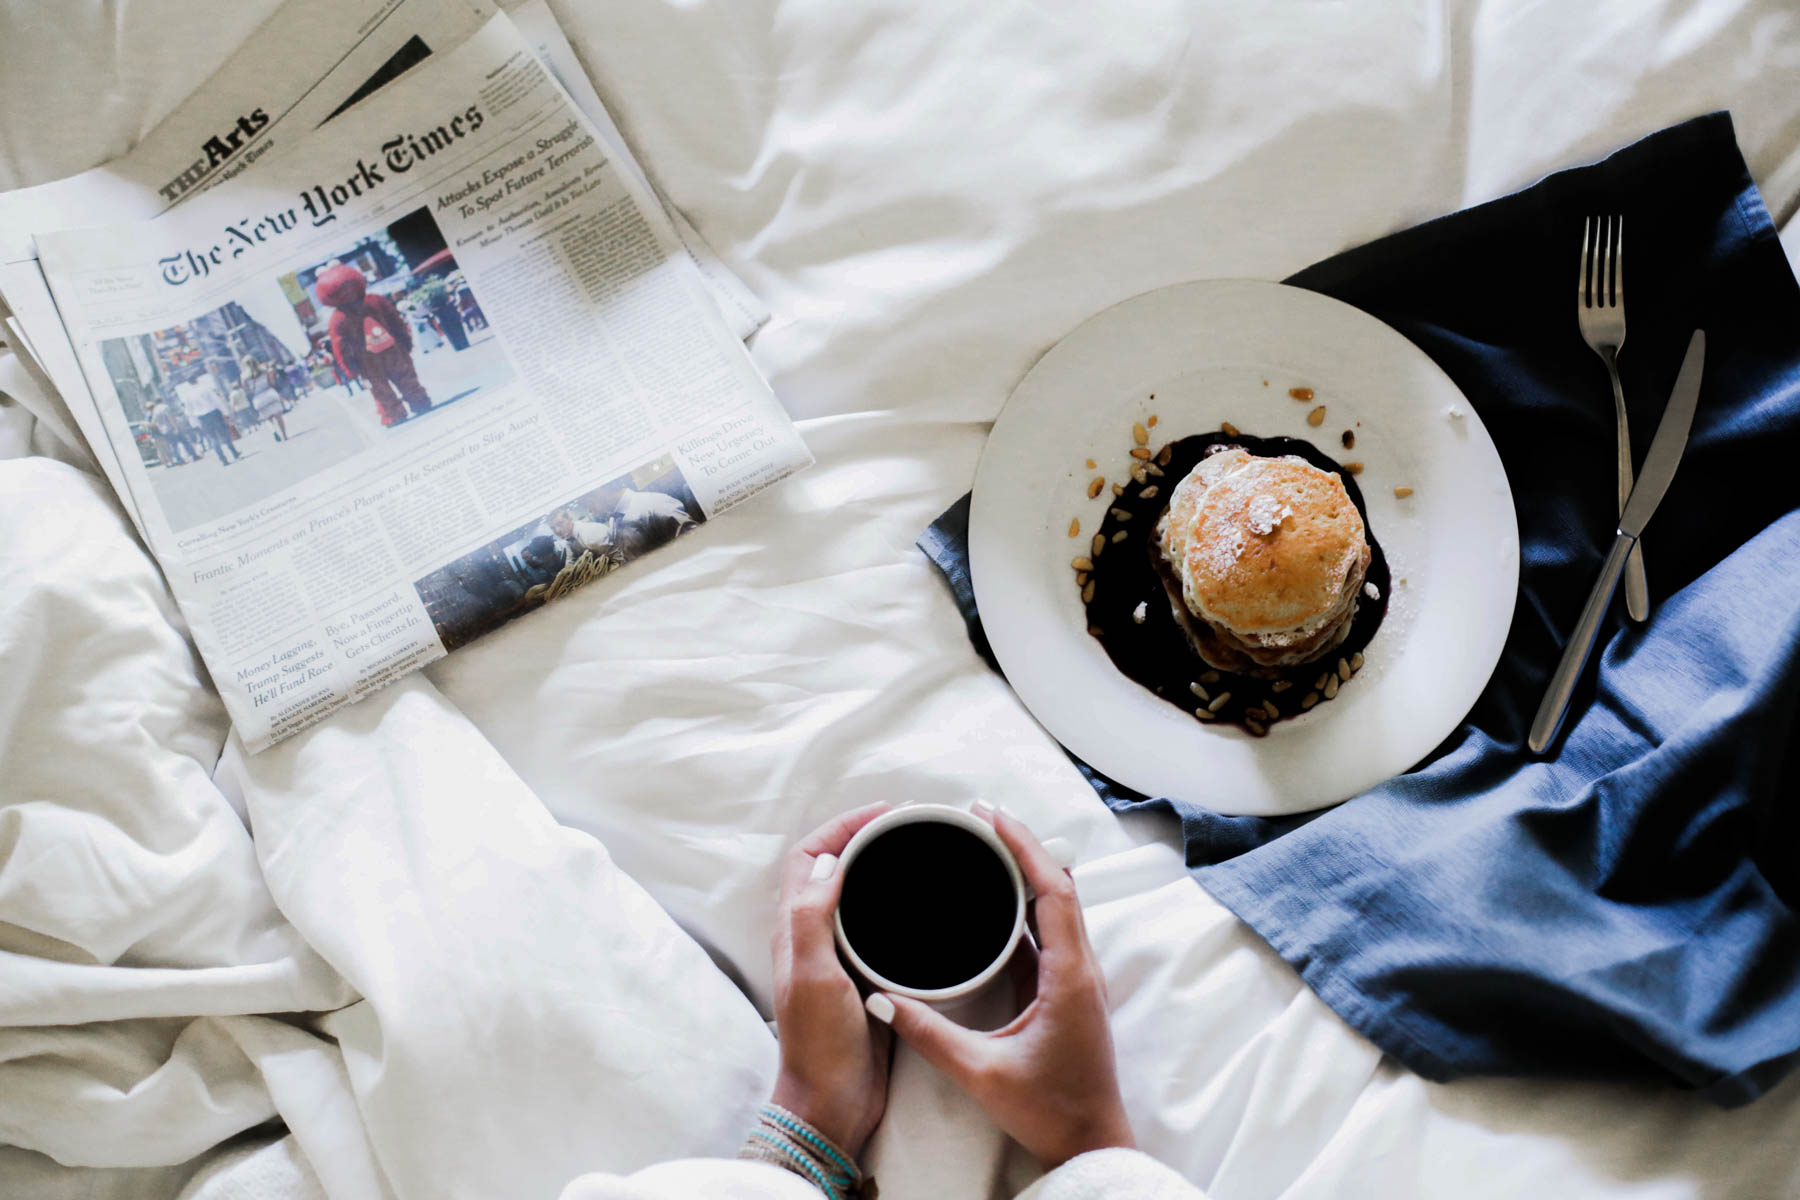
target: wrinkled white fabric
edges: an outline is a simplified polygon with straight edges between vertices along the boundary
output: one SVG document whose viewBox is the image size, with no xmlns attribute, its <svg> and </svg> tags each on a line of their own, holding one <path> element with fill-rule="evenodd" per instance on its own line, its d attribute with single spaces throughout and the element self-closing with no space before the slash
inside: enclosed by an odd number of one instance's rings
<svg viewBox="0 0 1800 1200">
<path fill-rule="evenodd" d="M 212 1156 L 182 1192 L 177 1200 L 328 1200 L 329 1193 L 323 1189 L 309 1162 L 300 1151 L 294 1138 L 292 1136 L 237 1145 Z"/>
<path fill-rule="evenodd" d="M 1277 277 L 1346 246 L 1524 184 L 1675 120 L 1725 106 L 1778 222 L 1800 201 L 1800 16 L 1786 0 L 1655 0 L 1626 4 L 1158 0 L 1110 7 L 920 0 L 621 0 L 555 6 L 595 82 L 653 177 L 778 314 L 752 348 L 820 464 L 661 552 L 493 635 L 280 750 L 209 776 L 227 732 L 166 593 L 100 484 L 45 459 L 44 398 L 0 413 L 0 467 L 0 1142 L 0 1195 L 173 1197 L 208 1164 L 191 1156 L 272 1116 L 293 1132 L 278 1151 L 332 1196 L 545 1194 L 583 1171 L 633 1171 L 654 1157 L 730 1153 L 771 1066 L 767 944 L 777 855 L 831 813 L 876 799 L 999 800 L 1078 851 L 1082 894 L 1109 979 L 1128 1103 L 1145 1147 L 1216 1197 L 1582 1196 L 1628 1200 L 1800 1195 L 1800 1081 L 1732 1114 L 1665 1090 L 1495 1080 L 1431 1086 L 1379 1059 L 1160 849 L 1132 847 L 1169 830 L 1108 817 L 1057 748 L 979 658 L 913 537 L 969 484 L 989 422 L 1030 363 L 1088 314 L 1148 287 L 1210 275 Z M 151 125 L 272 5 L 149 0 L 85 8 L 0 0 L 0 187 L 90 165 Z M 900 1054 L 889 1117 L 870 1154 L 888 1200 L 999 1200 L 1030 1186 L 1038 1171 L 913 1055 Z M 0 357 L 0 391 L 31 386 Z"/>
<path fill-rule="evenodd" d="M 1216 1197 L 1259 1197 L 1298 1200 L 1454 1195 L 1464 1200 L 1513 1200 L 1522 1196 L 1637 1197 L 1782 1196 L 1800 1194 L 1800 1151 L 1789 1132 L 1800 1117 L 1800 1076 L 1792 1076 L 1747 1109 L 1725 1111 L 1663 1086 L 1475 1078 L 1451 1085 L 1430 1084 L 1384 1058 L 1311 993 L 1268 947 L 1188 877 L 1176 850 L 1149 844 L 1075 869 L 1087 924 L 1106 973 L 1122 1087 L 1140 1146 Z"/>
<path fill-rule="evenodd" d="M 322 1035 L 324 1021 L 294 1022 L 248 1015 L 224 1022 L 225 1030 L 261 1075 L 273 1108 L 291 1135 L 278 1148 L 227 1168 L 208 1161 L 207 1184 L 228 1194 L 251 1179 L 273 1196 L 282 1185 L 300 1190 L 307 1198 L 320 1191 L 332 1197 L 365 1197 L 369 1200 L 385 1200 L 393 1194 L 366 1129 L 342 1052 Z"/>
<path fill-rule="evenodd" d="M 9 1196 L 28 1197 L 32 1200 L 173 1200 L 205 1164 L 203 1159 L 172 1167 L 102 1168 L 68 1166 L 40 1153 L 0 1144 L 0 1181 Z M 303 1194 L 283 1195 L 281 1200 L 313 1200 Z"/>
<path fill-rule="evenodd" d="M 602 1164 L 636 1168 L 698 1148 L 725 1154 L 742 1142 L 744 1114 L 767 1096 L 774 1077 L 775 1043 L 751 1004 L 589 835 L 559 826 L 475 729 L 421 678 L 412 678 L 332 721 L 246 759 L 235 742 L 220 773 L 245 798 L 269 886 L 283 909 L 365 1001 L 331 1014 L 321 1026 L 335 1040 L 374 1156 L 395 1197 L 550 1196 L 581 1171 Z M 296 1124 L 294 1131 L 325 1179 L 322 1145 Z M 422 1121 L 455 1137 L 421 1136 Z"/>
<path fill-rule="evenodd" d="M 353 998 L 347 987 L 281 915 L 268 894 L 246 827 L 209 777 L 227 726 L 162 581 L 102 482 L 59 462 L 34 456 L 0 461 L 0 611 L 0 917 L 0 1140 L 75 1165 L 172 1167 L 275 1114 L 263 1078 L 228 1034 L 221 1017 L 337 1007 Z"/>
</svg>

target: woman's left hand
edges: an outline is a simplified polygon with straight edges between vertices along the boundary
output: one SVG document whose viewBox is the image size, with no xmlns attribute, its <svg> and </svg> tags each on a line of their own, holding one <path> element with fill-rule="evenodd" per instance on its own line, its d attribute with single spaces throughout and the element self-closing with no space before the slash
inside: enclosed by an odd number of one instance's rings
<svg viewBox="0 0 1800 1200">
<path fill-rule="evenodd" d="M 853 811 L 820 827 L 789 852 L 783 866 L 779 910 L 773 940 L 775 1001 L 781 1064 L 772 1100 L 817 1128 L 853 1157 L 858 1156 L 884 1113 L 892 1038 L 887 1027 L 868 1019 L 859 991 L 838 958 L 834 933 L 834 915 L 842 884 L 837 858 L 856 832 L 889 807 L 879 804 Z"/>
</svg>

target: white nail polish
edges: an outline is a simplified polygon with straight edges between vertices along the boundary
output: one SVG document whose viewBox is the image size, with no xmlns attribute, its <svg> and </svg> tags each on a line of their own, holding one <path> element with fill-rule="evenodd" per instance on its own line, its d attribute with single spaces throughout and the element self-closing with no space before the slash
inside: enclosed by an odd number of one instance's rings
<svg viewBox="0 0 1800 1200">
<path fill-rule="evenodd" d="M 986 801 L 977 800 L 972 803 L 970 811 L 974 815 L 983 819 L 991 820 L 995 811 L 994 807 Z"/>
<path fill-rule="evenodd" d="M 876 992 L 868 996 L 865 1002 L 865 1007 L 870 1016 L 883 1024 L 892 1025 L 896 1010 L 893 1001 L 884 993 Z"/>
<path fill-rule="evenodd" d="M 1076 861 L 1076 853 L 1074 847 L 1067 839 L 1059 837 L 1053 837 L 1043 843 L 1044 850 L 1056 863 L 1061 868 L 1066 870 L 1072 867 Z"/>
<path fill-rule="evenodd" d="M 810 878 L 812 882 L 818 882 L 828 879 L 835 870 L 839 859 L 835 854 L 825 853 L 816 857 L 811 871 Z"/>
<path fill-rule="evenodd" d="M 1020 821 L 1020 819 L 1015 811 L 1007 805 L 1003 803 L 998 806 L 998 812 L 1015 821 Z"/>
</svg>

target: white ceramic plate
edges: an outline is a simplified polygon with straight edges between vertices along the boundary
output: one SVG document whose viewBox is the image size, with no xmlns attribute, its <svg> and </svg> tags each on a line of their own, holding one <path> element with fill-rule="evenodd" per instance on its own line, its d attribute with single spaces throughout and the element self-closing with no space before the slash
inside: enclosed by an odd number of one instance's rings
<svg viewBox="0 0 1800 1200">
<path fill-rule="evenodd" d="M 970 524 L 971 571 L 984 627 L 1008 680 L 1037 719 L 1067 748 L 1105 774 L 1143 793 L 1198 802 L 1223 813 L 1267 815 L 1305 811 L 1346 799 L 1415 764 L 1464 718 L 1496 666 L 1511 619 L 1518 583 L 1518 536 L 1510 489 L 1491 439 L 1459 390 L 1425 354 L 1390 327 L 1352 307 L 1310 291 L 1265 282 L 1226 280 L 1182 284 L 1137 296 L 1089 319 L 1055 346 L 1018 385 L 998 419 L 977 470 Z M 1360 461 L 1369 526 L 1389 557 L 1393 585 L 1387 617 L 1365 651 L 1365 666 L 1334 700 L 1272 727 L 1266 739 L 1203 723 L 1119 673 L 1087 628 L 1070 563 L 1101 524 L 1112 492 L 1087 499 L 1090 477 L 1126 480 L 1133 425 L 1155 414 L 1151 447 L 1232 423 L 1248 435 L 1304 437 L 1339 461 Z M 1308 427 L 1307 413 L 1321 403 L 1328 411 L 1321 427 Z M 1294 386 L 1315 389 L 1311 404 L 1289 398 Z M 1343 450 L 1339 436 L 1347 427 L 1357 434 L 1354 450 Z M 1082 534 L 1068 537 L 1070 519 L 1079 517 Z"/>
</svg>

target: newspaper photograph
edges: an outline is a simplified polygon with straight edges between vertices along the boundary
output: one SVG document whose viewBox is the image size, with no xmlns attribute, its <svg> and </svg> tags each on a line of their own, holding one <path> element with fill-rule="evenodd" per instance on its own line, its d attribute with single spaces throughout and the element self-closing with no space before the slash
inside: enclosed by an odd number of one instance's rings
<svg viewBox="0 0 1800 1200">
<path fill-rule="evenodd" d="M 706 516 L 673 457 L 664 455 L 515 528 L 414 582 L 414 587 L 447 651 L 452 650 L 526 612 L 627 564 L 697 528 Z"/>
<path fill-rule="evenodd" d="M 102 439 L 248 749 L 254 751 L 505 622 L 633 562 L 812 461 L 787 416 L 757 373 L 641 174 L 624 167 L 508 19 L 497 15 L 456 49 L 438 53 L 288 150 L 145 224 L 43 234 L 36 250 L 83 378 L 83 427 Z"/>
<path fill-rule="evenodd" d="M 428 209 L 421 207 L 311 266 L 270 279 L 253 280 L 221 306 L 180 324 L 98 343 L 115 399 L 138 444 L 150 487 L 170 527 L 177 534 L 264 500 L 377 446 L 388 430 L 517 378 Z"/>
</svg>

